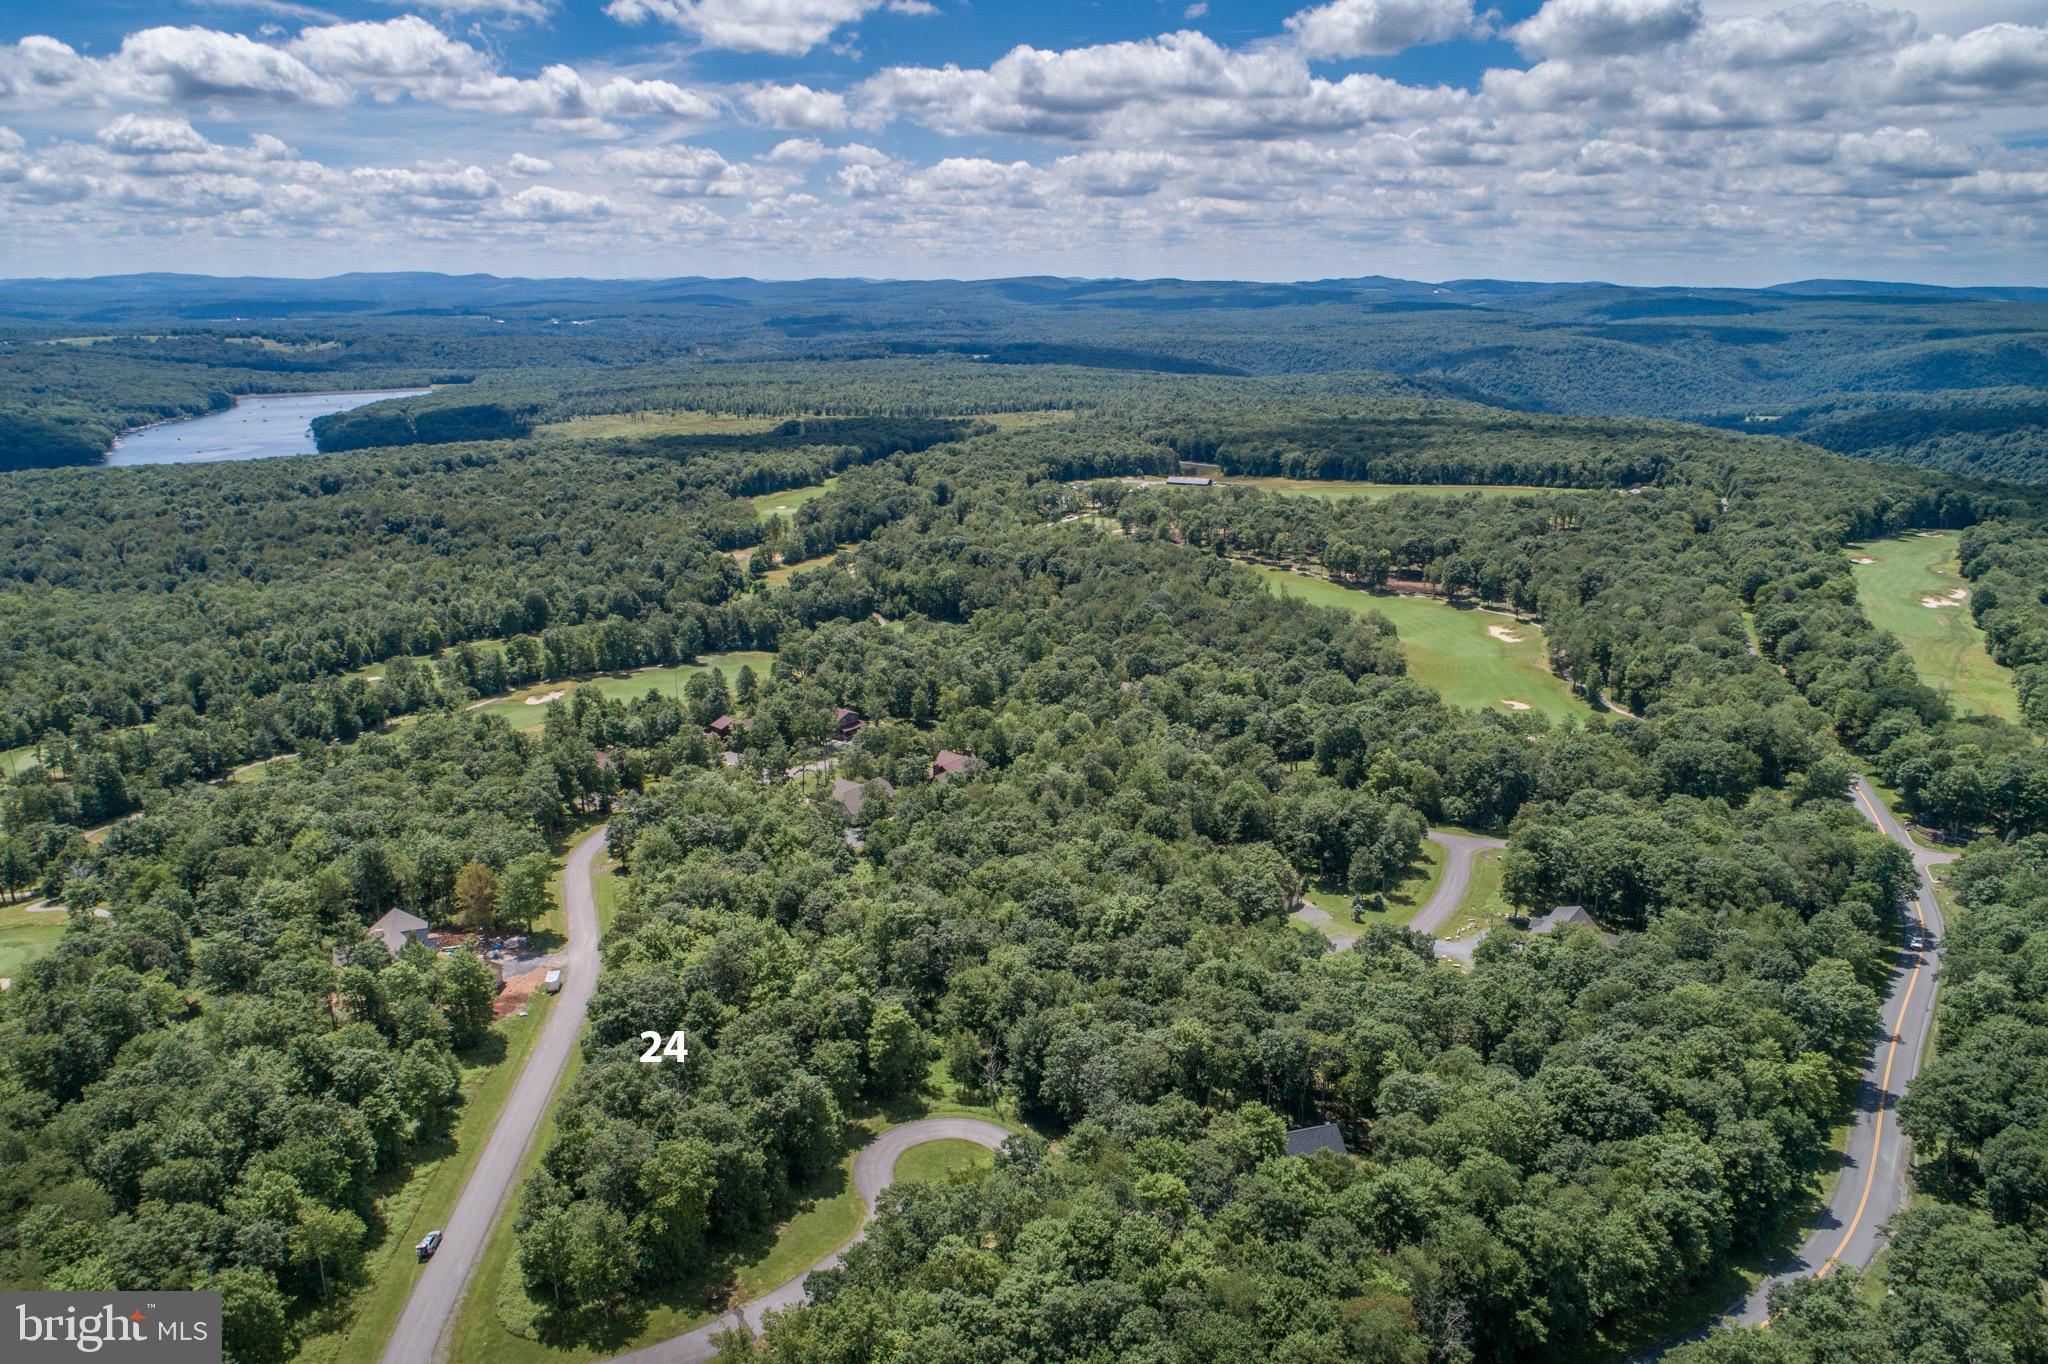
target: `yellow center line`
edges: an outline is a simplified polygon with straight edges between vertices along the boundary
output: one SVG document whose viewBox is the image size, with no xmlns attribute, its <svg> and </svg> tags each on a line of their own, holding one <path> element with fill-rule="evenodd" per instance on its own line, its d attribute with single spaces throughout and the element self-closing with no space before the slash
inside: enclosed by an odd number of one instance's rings
<svg viewBox="0 0 2048 1364">
<path fill-rule="evenodd" d="M 1857 1208 L 1835 1249 L 1815 1273 L 1816 1278 L 1825 1277 L 1838 1261 L 1865 1214 L 1873 1190 L 1884 1133 L 1884 1120 L 1896 1055 L 1902 1039 L 1908 1010 L 1921 970 L 1921 955 L 1917 950 L 1897 1017 L 1898 1023 L 1888 1048 L 1881 1086 L 1879 1107 L 1873 1132 L 1873 1141 L 1865 1183 Z M 1921 904 L 1917 863 L 1912 901 L 1924 944 L 1925 920 Z M 1856 794 L 1882 832 L 1884 826 L 1876 806 L 1860 787 Z"/>
</svg>

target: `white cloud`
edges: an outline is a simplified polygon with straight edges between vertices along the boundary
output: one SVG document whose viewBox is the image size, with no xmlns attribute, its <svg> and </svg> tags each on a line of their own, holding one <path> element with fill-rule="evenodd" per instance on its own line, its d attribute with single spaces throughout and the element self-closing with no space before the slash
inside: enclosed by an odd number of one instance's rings
<svg viewBox="0 0 2048 1364">
<path fill-rule="evenodd" d="M 313 67 L 328 74 L 371 82 L 411 82 L 461 80 L 483 76 L 491 71 L 491 60 L 475 48 L 447 37 L 439 29 L 417 16 L 408 15 L 386 21 L 348 23 L 306 29 L 291 45 L 291 49 Z"/>
<path fill-rule="evenodd" d="M 747 192 L 748 182 L 744 172 L 712 148 L 685 145 L 624 149 L 605 154 L 604 163 L 608 168 L 634 177 L 642 188 L 655 195 L 672 198 L 737 197 Z"/>
<path fill-rule="evenodd" d="M 292 54 L 241 36 L 196 27 L 182 28 L 158 27 L 130 35 L 123 41 L 117 61 L 141 81 L 157 83 L 162 99 L 183 103 L 217 98 L 270 100 L 321 105 L 340 105 L 348 100 L 347 86 L 315 72 Z"/>
<path fill-rule="evenodd" d="M 130 113 L 120 116 L 99 130 L 95 139 L 111 152 L 122 155 L 140 155 L 206 151 L 210 143 L 183 118 L 144 116 Z"/>
<path fill-rule="evenodd" d="M 744 103 L 757 121 L 781 130 L 819 132 L 837 131 L 846 127 L 849 119 L 845 97 L 837 92 L 817 91 L 801 83 L 786 86 L 768 85 L 755 88 L 743 96 Z"/>
<path fill-rule="evenodd" d="M 1471 0 L 1336 0 L 1291 16 L 1284 22 L 1307 57 L 1340 59 L 1393 54 L 1414 46 L 1436 43 L 1483 31 L 1485 27 L 1474 13 Z"/>
<path fill-rule="evenodd" d="M 738 51 L 801 55 L 829 41 L 836 31 L 885 6 L 884 0 L 611 0 L 604 12 L 625 25 L 657 20 L 695 36 L 707 46 Z M 929 4 L 886 4 L 886 8 L 915 15 L 934 12 Z"/>
<path fill-rule="evenodd" d="M 1689 37 L 1702 23 L 1700 0 L 1547 0 L 1535 16 L 1509 30 L 1509 36 L 1525 51 L 1551 57 L 1584 57 L 1609 56 L 1653 49 Z"/>
<path fill-rule="evenodd" d="M 507 166 L 509 172 L 521 176 L 531 176 L 549 174 L 555 169 L 554 163 L 548 159 L 536 157 L 523 153 L 515 153 L 508 159 Z"/>
<path fill-rule="evenodd" d="M 380 0 L 380 3 L 418 8 L 449 14 L 531 20 L 543 19 L 554 9 L 556 0 L 423 0 Z"/>
<path fill-rule="evenodd" d="M 608 197 L 536 185 L 527 188 L 503 202 L 503 215 L 512 220 L 557 223 L 598 221 L 612 216 L 613 207 Z"/>
</svg>

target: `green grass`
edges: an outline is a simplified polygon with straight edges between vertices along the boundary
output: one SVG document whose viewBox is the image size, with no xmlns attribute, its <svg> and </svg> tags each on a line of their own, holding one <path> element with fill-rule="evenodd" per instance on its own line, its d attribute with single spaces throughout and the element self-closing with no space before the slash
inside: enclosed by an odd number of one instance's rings
<svg viewBox="0 0 2048 1364">
<path fill-rule="evenodd" d="M 365 1276 L 370 1287 L 353 1301 L 351 1318 L 324 1332 L 306 1338 L 296 1358 L 304 1364 L 376 1364 L 400 1316 L 420 1269 L 412 1248 L 428 1231 L 444 1226 L 499 1117 L 540 1031 L 554 997 L 538 993 L 531 998 L 527 1017 L 512 1016 L 493 1026 L 493 1038 L 464 1060 L 462 1084 L 466 1102 L 452 1141 L 445 1140 L 411 1165 L 408 1178 L 381 1200 L 386 1232 L 365 1258 Z"/>
<path fill-rule="evenodd" d="M 784 563 L 767 571 L 762 579 L 772 587 L 786 586 L 795 573 L 830 563 L 838 554 L 855 548 L 850 544 L 842 544 L 831 552 L 811 559 Z"/>
<path fill-rule="evenodd" d="M 1490 930 L 1504 922 L 1514 911 L 1502 892 L 1502 849 L 1484 849 L 1475 853 L 1465 896 L 1444 924 L 1441 936 L 1447 939 L 1462 939 L 1483 930 Z"/>
<path fill-rule="evenodd" d="M 0 777 L 12 777 L 31 767 L 39 765 L 40 761 L 37 750 L 37 745 L 31 744 L 7 750 L 0 750 Z"/>
<path fill-rule="evenodd" d="M 743 416 L 695 411 L 669 412 L 640 412 L 586 415 L 537 427 L 536 435 L 594 439 L 617 439 L 656 435 L 689 434 L 753 434 L 770 430 L 786 419 L 779 417 Z"/>
<path fill-rule="evenodd" d="M 751 666 L 763 676 L 773 666 L 774 654 L 760 651 L 740 651 L 705 656 L 701 662 L 671 667 L 654 667 L 622 673 L 599 674 L 594 677 L 543 682 L 471 706 L 472 710 L 502 717 L 515 729 L 535 729 L 544 723 L 549 704 L 541 698 L 566 699 L 577 687 L 591 687 L 613 699 L 635 699 L 652 690 L 674 697 L 690 675 L 716 668 L 723 670 L 730 686 L 742 666 Z"/>
<path fill-rule="evenodd" d="M 53 950 L 63 936 L 68 915 L 63 912 L 29 912 L 22 904 L 0 908 L 0 978 L 16 978 L 29 963 Z"/>
<path fill-rule="evenodd" d="M 1306 925 L 1330 937 L 1355 938 L 1367 927 L 1376 925 L 1405 926 L 1434 891 L 1443 869 L 1444 851 L 1438 844 L 1425 839 L 1418 855 L 1395 885 L 1384 893 L 1387 906 L 1386 912 L 1366 911 L 1362 923 L 1353 923 L 1349 894 L 1314 883 L 1304 892 L 1304 899 L 1331 915 L 1329 923 Z"/>
<path fill-rule="evenodd" d="M 834 488 L 839 480 L 835 477 L 825 479 L 820 485 L 783 490 L 747 498 L 759 516 L 788 515 Z"/>
<path fill-rule="evenodd" d="M 912 1146 L 900 1156 L 894 1168 L 894 1177 L 897 1182 L 922 1181 L 943 1181 L 956 1171 L 990 1168 L 993 1162 L 993 1153 L 973 1141 L 942 1139 Z"/>
<path fill-rule="evenodd" d="M 1377 612 L 1391 621 L 1398 633 L 1410 676 L 1436 690 L 1449 704 L 1508 713 L 1522 708 L 1505 703 L 1515 701 L 1555 719 L 1590 716 L 1592 711 L 1547 665 L 1541 627 L 1490 611 L 1453 606 L 1436 597 L 1372 592 L 1340 586 L 1329 581 L 1259 565 L 1248 565 L 1271 589 L 1291 597 L 1360 614 Z M 1495 629 L 1512 636 L 1509 640 L 1494 635 Z"/>
<path fill-rule="evenodd" d="M 1956 565 L 1957 536 L 1952 532 L 1914 534 L 1849 548 L 1861 606 L 1874 625 L 1895 635 L 1911 657 L 1923 682 L 1945 692 L 1958 711 L 2017 720 L 2020 712 L 2012 675 L 1991 659 L 1966 601 L 1951 594 L 1968 589 Z M 1923 604 L 1923 599 L 1953 603 L 1936 607 Z M 1870 563 L 1852 562 L 1858 558 L 1872 559 Z"/>
</svg>

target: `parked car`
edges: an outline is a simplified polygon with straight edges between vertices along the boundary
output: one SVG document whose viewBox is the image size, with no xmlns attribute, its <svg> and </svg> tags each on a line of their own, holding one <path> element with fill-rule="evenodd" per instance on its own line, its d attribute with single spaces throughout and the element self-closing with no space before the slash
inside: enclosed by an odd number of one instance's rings
<svg viewBox="0 0 2048 1364">
<path fill-rule="evenodd" d="M 422 1262 L 431 1259 L 441 1244 L 443 1237 L 443 1230 L 437 1229 L 428 1233 L 416 1246 L 417 1259 Z"/>
<path fill-rule="evenodd" d="M 547 993 L 559 993 L 562 987 L 562 971 L 558 969 L 550 969 L 544 980 L 544 988 Z"/>
</svg>

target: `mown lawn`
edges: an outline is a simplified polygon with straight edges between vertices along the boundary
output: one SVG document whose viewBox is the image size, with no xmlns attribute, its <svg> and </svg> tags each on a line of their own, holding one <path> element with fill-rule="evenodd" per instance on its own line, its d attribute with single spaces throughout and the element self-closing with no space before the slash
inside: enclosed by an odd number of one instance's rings
<svg viewBox="0 0 2048 1364">
<path fill-rule="evenodd" d="M 1874 625 L 1895 635 L 1909 654 L 1923 682 L 1946 692 L 1957 710 L 2017 720 L 2020 712 L 2012 675 L 1987 654 L 1983 634 L 1971 616 L 1967 598 L 1953 595 L 1969 589 L 1956 564 L 1957 534 L 1926 532 L 1849 547 L 1860 603 Z"/>
<path fill-rule="evenodd" d="M 700 662 L 672 667 L 654 667 L 623 673 L 600 674 L 592 677 L 543 682 L 473 705 L 473 710 L 502 717 L 515 729 L 537 728 L 544 723 L 548 705 L 554 700 L 566 700 L 577 687 L 591 687 L 613 699 L 634 699 L 651 690 L 674 697 L 689 676 L 715 668 L 724 671 L 729 687 L 742 666 L 752 666 L 757 674 L 765 674 L 773 666 L 774 654 L 760 651 L 737 651 L 705 656 Z"/>
<path fill-rule="evenodd" d="M 63 935 L 68 915 L 63 912 L 28 912 L 24 903 L 0 908 L 0 978 L 16 978 L 29 963 L 53 950 Z"/>
<path fill-rule="evenodd" d="M 1530 708 L 1556 719 L 1588 716 L 1593 712 L 1547 665 L 1541 627 L 1492 611 L 1451 605 L 1436 597 L 1372 592 L 1340 586 L 1327 580 L 1260 565 L 1246 565 L 1278 593 L 1360 614 L 1377 613 L 1386 617 L 1397 630 L 1410 675 L 1436 690 L 1448 703 L 1467 708 L 1509 712 Z"/>
<path fill-rule="evenodd" d="M 1475 853 L 1465 896 L 1443 925 L 1439 936 L 1450 940 L 1463 939 L 1483 930 L 1490 930 L 1504 922 L 1514 910 L 1502 893 L 1502 849 L 1484 849 Z"/>
<path fill-rule="evenodd" d="M 834 476 L 817 485 L 783 490 L 759 495 L 747 499 L 761 517 L 791 515 L 802 506 L 831 490 L 839 482 Z"/>
<path fill-rule="evenodd" d="M 912 1146 L 898 1158 L 894 1168 L 894 1177 L 897 1182 L 922 1181 L 941 1181 L 957 1170 L 988 1168 L 993 1165 L 993 1153 L 975 1142 L 953 1139 L 942 1139 Z"/>
<path fill-rule="evenodd" d="M 1405 926 L 1434 892 L 1443 870 L 1444 850 L 1437 844 L 1425 839 L 1417 856 L 1394 886 L 1385 892 L 1386 912 L 1366 911 L 1361 924 L 1352 922 L 1349 893 L 1315 883 L 1304 892 L 1304 899 L 1331 916 L 1330 922 L 1312 926 L 1326 936 L 1355 938 L 1367 927 L 1376 925 Z"/>
</svg>

